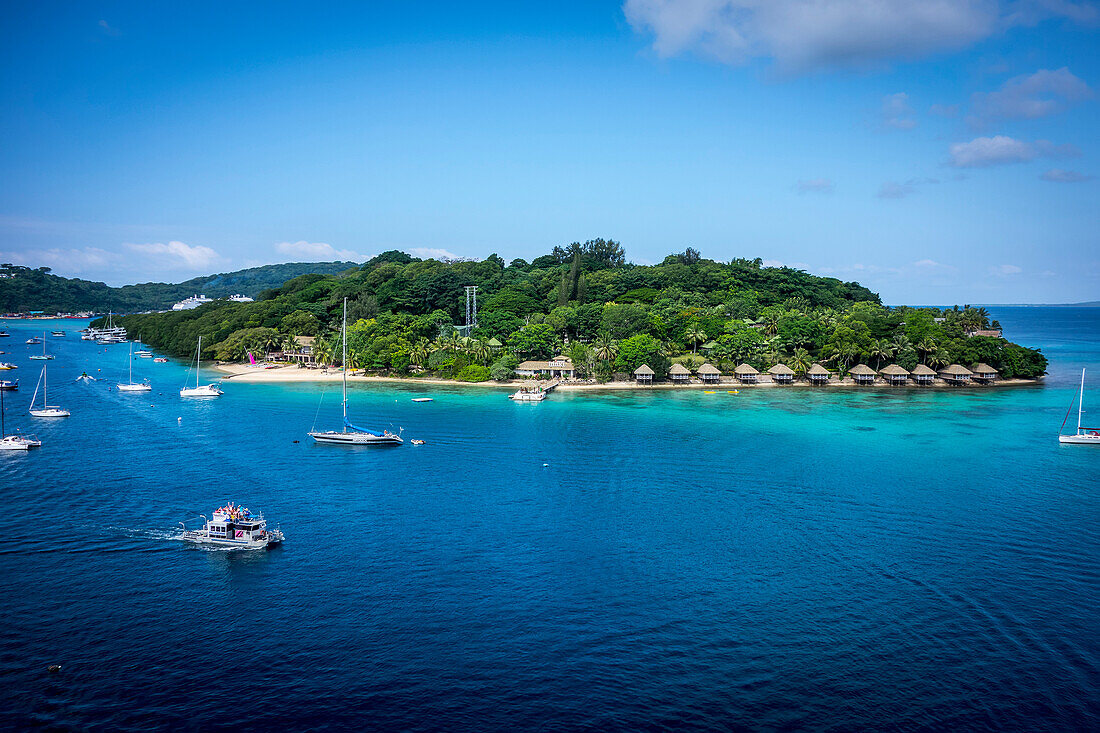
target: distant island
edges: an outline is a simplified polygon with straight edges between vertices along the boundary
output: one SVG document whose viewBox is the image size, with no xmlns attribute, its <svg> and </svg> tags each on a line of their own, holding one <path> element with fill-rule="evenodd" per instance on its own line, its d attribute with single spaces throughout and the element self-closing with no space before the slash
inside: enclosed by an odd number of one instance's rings
<svg viewBox="0 0 1100 733">
<path fill-rule="evenodd" d="M 167 310 L 175 303 L 193 295 L 200 294 L 213 298 L 226 297 L 238 294 L 253 298 L 264 290 L 279 286 L 291 278 L 310 273 L 335 274 L 359 266 L 353 262 L 324 262 L 320 263 L 291 263 L 268 265 L 195 278 L 179 283 L 148 283 L 111 287 L 104 283 L 54 275 L 48 267 L 32 268 L 6 263 L 0 265 L 0 313 L 24 313 L 131 312 Z"/>
<path fill-rule="evenodd" d="M 420 375 L 467 382 L 564 375 L 577 380 L 631 380 L 651 369 L 653 380 L 701 378 L 699 368 L 730 374 L 739 369 L 774 374 L 778 381 L 805 379 L 810 372 L 823 370 L 844 378 L 851 370 L 940 371 L 952 365 L 991 367 L 1002 380 L 1043 376 L 1048 360 L 1038 351 L 1007 341 L 982 307 L 929 308 L 883 307 L 878 295 L 857 283 L 816 276 L 790 267 L 765 267 L 759 259 L 709 260 L 690 247 L 650 267 L 629 263 L 619 242 L 599 239 L 563 246 L 535 259 L 506 261 L 494 254 L 479 261 L 422 260 L 394 250 L 337 274 L 304 274 L 258 294 L 256 302 L 215 301 L 187 311 L 129 315 L 119 319 L 130 335 L 180 358 L 193 355 L 200 334 L 203 338 L 203 357 L 227 362 L 271 358 L 312 366 L 339 364 L 341 349 L 339 328 L 344 297 L 348 299 L 348 368 L 385 376 Z"/>
</svg>

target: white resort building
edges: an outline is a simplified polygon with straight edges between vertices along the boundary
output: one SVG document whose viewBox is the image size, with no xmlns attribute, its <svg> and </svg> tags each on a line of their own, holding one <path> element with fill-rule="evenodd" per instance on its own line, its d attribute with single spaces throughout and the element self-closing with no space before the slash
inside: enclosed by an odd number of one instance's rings
<svg viewBox="0 0 1100 733">
<path fill-rule="evenodd" d="M 575 375 L 575 369 L 570 357 L 559 355 L 548 361 L 529 360 L 521 363 L 516 367 L 516 377 L 542 377 L 568 379 L 573 379 Z"/>
</svg>

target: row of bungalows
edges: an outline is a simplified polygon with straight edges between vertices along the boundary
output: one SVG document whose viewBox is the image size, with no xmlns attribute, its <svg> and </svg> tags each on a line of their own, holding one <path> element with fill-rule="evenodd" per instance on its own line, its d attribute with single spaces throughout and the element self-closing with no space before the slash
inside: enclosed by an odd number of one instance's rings
<svg viewBox="0 0 1100 733">
<path fill-rule="evenodd" d="M 972 380 L 985 384 L 991 383 L 999 377 L 998 372 L 987 364 L 981 363 L 969 370 L 955 363 L 943 369 L 938 373 L 923 364 L 917 365 L 911 372 L 896 364 L 891 364 L 877 372 L 865 364 L 857 364 L 847 372 L 856 385 L 872 385 L 880 381 L 890 385 L 903 385 L 910 383 L 921 385 L 932 385 L 937 377 L 948 384 L 967 384 Z M 778 364 L 768 368 L 767 373 L 774 384 L 793 384 L 797 373 L 785 364 Z M 819 363 L 815 363 L 805 372 L 808 383 L 818 385 L 827 384 L 834 374 Z M 734 369 L 734 377 L 742 384 L 757 384 L 761 375 L 760 371 L 744 362 Z M 705 363 L 695 373 L 704 384 L 719 384 L 722 373 L 711 364 Z M 681 364 L 674 364 L 669 371 L 669 377 L 674 384 L 688 384 L 691 380 L 691 372 Z M 647 365 L 642 365 L 633 373 L 638 384 L 651 384 L 656 373 Z"/>
</svg>

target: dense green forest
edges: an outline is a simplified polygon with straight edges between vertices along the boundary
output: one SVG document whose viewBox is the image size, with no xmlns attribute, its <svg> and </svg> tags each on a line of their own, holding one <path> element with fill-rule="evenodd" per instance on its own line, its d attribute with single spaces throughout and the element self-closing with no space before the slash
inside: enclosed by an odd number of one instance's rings
<svg viewBox="0 0 1100 733">
<path fill-rule="evenodd" d="M 0 287 L 0 312 L 10 313 L 40 311 L 47 313 L 100 312 L 133 312 L 169 309 L 173 303 L 200 292 L 214 299 L 240 293 L 253 298 L 263 290 L 278 286 L 290 279 L 309 273 L 334 274 L 359 266 L 353 262 L 325 262 L 321 263 L 291 263 L 268 265 L 232 272 L 200 277 L 176 284 L 164 283 L 147 283 L 115 287 L 99 282 L 67 278 L 52 274 L 47 267 L 34 269 L 10 264 L 0 264 Z"/>
<path fill-rule="evenodd" d="M 305 274 L 260 294 L 257 303 L 214 302 L 191 311 L 128 316 L 121 320 L 131 335 L 181 358 L 193 352 L 199 335 L 203 335 L 204 357 L 232 360 L 285 345 L 295 335 L 315 336 L 318 359 L 331 364 L 340 354 L 339 322 L 343 299 L 348 298 L 350 367 L 400 375 L 415 367 L 437 375 L 472 381 L 509 378 L 521 359 L 544 359 L 561 352 L 570 356 L 582 376 L 607 379 L 648 363 L 661 379 L 674 361 L 697 367 L 705 357 L 725 372 L 744 361 L 762 370 L 781 361 L 800 373 L 818 360 L 843 372 L 860 361 L 878 367 L 893 362 L 911 370 L 919 361 L 934 366 L 988 362 L 1006 377 L 1043 375 L 1047 361 L 1042 354 L 996 337 L 967 336 L 967 332 L 992 326 L 984 309 L 887 308 L 875 294 L 858 284 L 812 275 L 798 269 L 764 267 L 759 259 L 716 262 L 689 248 L 651 267 L 628 263 L 619 243 L 601 239 L 560 247 L 530 262 L 518 259 L 508 263 L 495 254 L 480 261 L 419 260 L 399 251 L 384 252 L 358 268 L 337 275 Z M 478 285 L 478 324 L 467 337 L 458 328 L 465 320 L 464 286 Z"/>
</svg>

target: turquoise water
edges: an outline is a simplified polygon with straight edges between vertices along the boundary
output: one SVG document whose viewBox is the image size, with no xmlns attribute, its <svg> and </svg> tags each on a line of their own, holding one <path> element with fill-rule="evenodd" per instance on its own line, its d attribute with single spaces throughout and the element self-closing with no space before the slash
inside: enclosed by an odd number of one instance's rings
<svg viewBox="0 0 1100 733">
<path fill-rule="evenodd" d="M 185 365 L 135 361 L 136 376 L 153 380 L 152 395 L 119 395 L 107 380 L 125 378 L 126 346 L 97 347 L 76 337 L 50 340 L 51 401 L 74 410 L 67 421 L 36 421 L 25 413 L 40 365 L 22 342 L 38 325 L 10 320 L 1 358 L 20 364 L 21 391 L 8 394 L 8 427 L 34 428 L 46 445 L 26 455 L 0 455 L 0 479 L 8 509 L 0 521 L 0 587 L 6 627 L 0 646 L 0 721 L 14 727 L 321 729 L 344 727 L 426 730 L 730 728 L 1066 730 L 1100 727 L 1100 493 L 1100 451 L 1058 444 L 1055 438 L 1085 364 L 1100 406 L 1100 309 L 1005 308 L 992 311 L 1012 339 L 1042 348 L 1053 363 L 1045 387 L 957 391 L 743 390 L 739 395 L 660 391 L 559 393 L 539 405 L 515 405 L 502 390 L 353 386 L 350 403 L 357 423 L 399 427 L 428 445 L 379 450 L 313 445 L 304 433 L 339 423 L 339 391 L 317 385 L 268 386 L 227 383 L 219 401 L 180 401 Z M 288 536 L 284 546 L 264 552 L 203 551 L 173 540 L 178 525 L 231 500 L 265 512 Z M 84 369 L 103 380 L 89 385 L 71 381 Z"/>
</svg>

